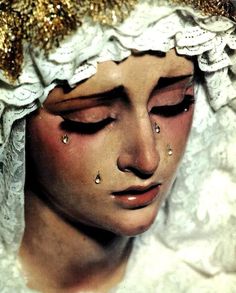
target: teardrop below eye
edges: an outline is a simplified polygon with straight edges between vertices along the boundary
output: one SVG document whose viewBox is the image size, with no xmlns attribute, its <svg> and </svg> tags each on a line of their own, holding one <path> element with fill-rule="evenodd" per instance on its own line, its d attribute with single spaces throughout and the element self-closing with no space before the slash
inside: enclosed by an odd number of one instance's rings
<svg viewBox="0 0 236 293">
<path fill-rule="evenodd" d="M 95 181 L 95 184 L 100 184 L 102 180 L 99 172 L 98 173 L 94 181 Z"/>
<path fill-rule="evenodd" d="M 158 133 L 159 134 L 161 130 L 159 125 L 155 122 L 154 125 L 154 129 L 155 133 Z"/>
<path fill-rule="evenodd" d="M 67 134 L 64 134 L 61 138 L 62 143 L 64 144 L 68 144 L 69 142 L 69 138 Z"/>
</svg>

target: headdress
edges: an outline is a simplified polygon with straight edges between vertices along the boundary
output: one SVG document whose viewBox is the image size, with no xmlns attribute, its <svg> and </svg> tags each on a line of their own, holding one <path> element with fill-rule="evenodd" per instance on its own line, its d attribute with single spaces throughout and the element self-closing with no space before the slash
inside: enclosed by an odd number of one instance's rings
<svg viewBox="0 0 236 293">
<path fill-rule="evenodd" d="M 27 41 L 34 46 L 41 47 L 47 52 L 55 46 L 58 46 L 60 41 L 83 23 L 83 19 L 87 16 L 92 17 L 93 21 L 102 23 L 104 25 L 113 25 L 123 21 L 130 13 L 137 3 L 137 0 L 105 0 L 101 1 L 93 0 L 82 1 L 72 0 L 39 0 L 35 1 L 31 0 L 24 1 L 18 0 L 9 0 L 5 1 L 0 1 L 0 33 L 1 37 L 0 42 L 0 68 L 14 81 L 20 74 L 23 61 L 23 42 Z M 174 0 L 171 2 L 182 5 L 189 5 L 201 11 L 207 15 L 224 16 L 236 21 L 235 7 L 230 0 L 197 0 Z"/>
<path fill-rule="evenodd" d="M 66 80 L 72 86 L 96 73 L 97 63 L 109 60 L 120 61 L 129 56 L 133 50 L 143 51 L 154 50 L 166 52 L 175 47 L 180 55 L 196 56 L 200 70 L 204 72 L 205 84 L 196 85 L 197 107 L 189 146 L 172 193 L 168 201 L 168 208 L 163 209 L 150 233 L 140 237 L 142 244 L 149 243 L 149 237 L 159 237 L 160 243 L 168 245 L 172 250 L 177 249 L 178 259 L 209 276 L 236 271 L 235 263 L 228 260 L 235 258 L 236 237 L 231 237 L 236 217 L 235 196 L 230 189 L 235 188 L 236 168 L 234 163 L 236 160 L 235 146 L 236 120 L 235 116 L 236 104 L 236 44 L 234 7 L 231 1 L 208 0 L 177 0 L 169 1 L 155 0 L 124 1 L 120 0 L 100 1 L 91 0 L 81 1 L 57 0 L 0 1 L 0 83 L 0 263 L 0 270 L 11 271 L 13 266 L 17 269 L 12 263 L 16 257 L 24 228 L 25 135 L 25 116 L 37 108 L 47 98 L 48 92 L 62 80 Z M 219 197 L 213 197 L 219 187 L 219 177 L 223 187 Z M 2 280 L 12 277 L 12 273 L 5 273 L 0 279 L 0 290 Z M 153 232 L 157 226 L 159 232 Z M 5 259 L 8 252 L 10 259 Z M 8 292 L 14 292 L 11 287 Z M 197 255 L 192 252 L 200 251 Z"/>
</svg>

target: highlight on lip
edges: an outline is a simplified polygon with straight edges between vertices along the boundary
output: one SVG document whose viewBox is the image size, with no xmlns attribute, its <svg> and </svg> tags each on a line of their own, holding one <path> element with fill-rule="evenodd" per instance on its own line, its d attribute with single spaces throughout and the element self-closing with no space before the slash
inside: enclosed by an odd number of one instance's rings
<svg viewBox="0 0 236 293">
<path fill-rule="evenodd" d="M 112 196 L 117 203 L 123 208 L 132 209 L 142 208 L 152 203 L 158 196 L 161 184 L 157 183 L 158 184 L 153 184 L 145 187 L 139 186 L 134 186 L 122 191 L 112 193 Z"/>
</svg>

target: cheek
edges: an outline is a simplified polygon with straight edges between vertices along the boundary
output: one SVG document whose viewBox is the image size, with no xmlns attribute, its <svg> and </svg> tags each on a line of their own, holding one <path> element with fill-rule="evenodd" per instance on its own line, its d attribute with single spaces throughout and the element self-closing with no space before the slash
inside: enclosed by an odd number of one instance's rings
<svg viewBox="0 0 236 293">
<path fill-rule="evenodd" d="M 166 127 L 166 134 L 170 144 L 173 145 L 173 146 L 178 153 L 183 153 L 184 150 L 187 142 L 191 127 L 192 126 L 193 112 L 194 107 L 191 107 L 189 110 L 176 117 L 170 118 Z"/>
<path fill-rule="evenodd" d="M 107 143 L 105 135 L 91 136 L 81 135 L 77 133 L 63 130 L 61 126 L 62 119 L 43 112 L 41 116 L 40 115 L 31 117 L 27 122 L 28 140 L 27 147 L 28 159 L 34 163 L 34 169 L 38 180 L 45 185 L 49 183 L 52 188 L 62 189 L 70 187 L 71 190 L 78 188 L 78 185 L 82 184 L 84 186 L 91 184 L 101 169 L 105 168 L 104 164 L 111 159 L 102 157 L 107 153 L 106 148 Z M 62 137 L 66 134 L 68 137 L 68 144 L 62 143 Z"/>
<path fill-rule="evenodd" d="M 185 112 L 175 117 L 169 118 L 163 118 L 159 119 L 161 127 L 161 136 L 160 140 L 161 148 L 163 152 L 161 156 L 161 160 L 159 168 L 162 169 L 165 175 L 165 178 L 169 178 L 171 183 L 175 175 L 176 171 L 178 167 L 184 153 L 190 131 L 192 123 L 193 113 L 193 107 L 191 107 L 188 112 Z M 173 153 L 170 157 L 168 154 L 169 147 Z"/>
<path fill-rule="evenodd" d="M 60 127 L 62 119 L 59 117 L 54 117 L 44 112 L 42 115 L 34 116 L 27 121 L 28 142 L 27 140 L 28 154 L 28 159 L 32 160 L 36 174 L 38 179 L 49 182 L 62 182 L 73 176 L 75 172 L 80 169 L 75 167 L 83 164 L 90 152 L 83 140 L 78 144 L 76 149 L 72 147 L 73 143 L 73 135 L 70 133 L 65 131 Z M 65 134 L 68 135 L 68 144 L 62 143 L 62 138 Z M 75 161 L 75 156 L 76 158 L 76 164 Z"/>
</svg>

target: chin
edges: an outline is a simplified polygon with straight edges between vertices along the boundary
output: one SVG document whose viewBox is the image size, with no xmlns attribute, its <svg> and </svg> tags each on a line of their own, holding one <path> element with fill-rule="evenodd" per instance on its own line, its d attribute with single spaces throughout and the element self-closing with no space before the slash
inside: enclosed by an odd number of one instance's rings
<svg viewBox="0 0 236 293">
<path fill-rule="evenodd" d="M 149 206 L 149 207 L 142 208 L 134 210 L 129 210 L 125 211 L 123 215 L 119 218 L 119 222 L 115 223 L 113 227 L 110 227 L 111 232 L 115 233 L 116 235 L 125 236 L 129 237 L 136 236 L 143 233 L 149 229 L 152 225 L 156 218 L 157 214 L 157 207 L 154 208 Z M 118 221 L 118 217 L 117 216 L 117 221 Z"/>
</svg>

